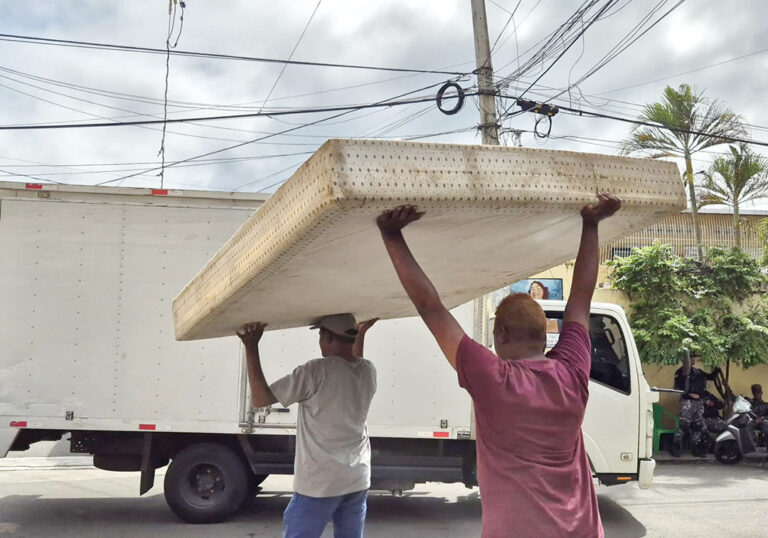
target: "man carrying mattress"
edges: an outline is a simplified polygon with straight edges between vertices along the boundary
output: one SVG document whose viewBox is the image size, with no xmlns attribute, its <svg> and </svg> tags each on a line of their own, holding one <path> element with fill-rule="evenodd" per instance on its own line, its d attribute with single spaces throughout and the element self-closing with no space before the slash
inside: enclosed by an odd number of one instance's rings
<svg viewBox="0 0 768 538">
<path fill-rule="evenodd" d="M 587 404 L 591 351 L 588 329 L 591 297 L 596 284 L 599 261 L 598 244 L 598 222 L 616 213 L 622 202 L 610 194 L 598 194 L 598 205 L 591 204 L 581 209 L 582 232 L 569 299 L 563 315 L 563 324 L 557 345 L 545 356 L 546 318 L 541 306 L 527 294 L 512 294 L 498 305 L 493 333 L 496 354 L 469 338 L 441 301 L 437 292 L 412 255 L 400 230 L 423 215 L 412 206 L 402 206 L 382 214 L 377 221 L 385 245 L 403 287 L 451 365 L 458 371 L 458 383 L 469 392 L 474 402 L 477 430 L 477 464 L 482 503 L 482 538 L 537 537 L 595 538 L 604 536 L 590 469 L 581 433 L 581 425 Z"/>
<path fill-rule="evenodd" d="M 263 323 L 248 323 L 237 331 L 246 349 L 248 373 L 254 407 L 265 407 L 279 401 L 284 407 L 299 402 L 294 467 L 294 494 L 284 513 L 283 528 L 285 538 L 319 538 L 328 522 L 332 520 L 335 538 L 362 538 L 366 512 L 366 498 L 370 483 L 370 446 L 366 423 L 368 411 L 376 388 L 376 370 L 372 363 L 362 358 L 364 335 L 376 320 L 357 324 L 351 313 L 321 317 L 312 328 L 319 329 L 319 342 L 322 358 L 312 360 L 298 367 L 290 374 L 268 386 L 261 367 L 258 344 L 265 328 Z"/>
</svg>

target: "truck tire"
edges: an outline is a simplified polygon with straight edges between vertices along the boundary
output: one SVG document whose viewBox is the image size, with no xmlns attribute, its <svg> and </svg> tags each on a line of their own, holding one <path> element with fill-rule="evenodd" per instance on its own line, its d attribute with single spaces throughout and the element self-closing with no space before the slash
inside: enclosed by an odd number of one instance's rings
<svg viewBox="0 0 768 538">
<path fill-rule="evenodd" d="M 164 485 L 164 492 L 167 503 L 174 513 L 183 520 L 190 523 L 213 523 L 223 521 L 240 508 L 247 496 L 250 471 L 238 454 L 228 447 L 214 443 L 199 443 L 184 448 L 173 459 L 165 476 Z"/>
</svg>

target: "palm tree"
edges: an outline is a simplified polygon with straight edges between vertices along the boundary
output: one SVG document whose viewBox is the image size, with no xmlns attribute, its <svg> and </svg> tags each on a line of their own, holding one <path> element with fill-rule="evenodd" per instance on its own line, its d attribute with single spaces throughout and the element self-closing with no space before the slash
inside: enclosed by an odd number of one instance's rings
<svg viewBox="0 0 768 538">
<path fill-rule="evenodd" d="M 676 90 L 669 85 L 665 88 L 662 100 L 645 106 L 638 120 L 657 124 L 660 126 L 636 126 L 624 144 L 622 152 L 626 154 L 641 152 L 648 154 L 653 158 L 666 157 L 683 157 L 686 167 L 683 179 L 688 188 L 694 229 L 694 233 L 699 259 L 703 259 L 703 253 L 692 162 L 692 155 L 698 151 L 727 142 L 728 138 L 745 134 L 741 118 L 718 101 L 710 101 L 704 98 L 703 92 L 698 92 L 685 83 Z"/>
<path fill-rule="evenodd" d="M 734 232 L 737 246 L 741 248 L 741 225 L 739 212 L 741 204 L 768 197 L 768 161 L 763 157 L 751 151 L 747 144 L 742 143 L 738 146 L 729 146 L 731 155 L 727 157 L 719 157 L 714 160 L 708 171 L 703 172 L 703 180 L 699 186 L 698 198 L 700 206 L 711 204 L 721 204 L 730 206 L 733 210 Z"/>
</svg>

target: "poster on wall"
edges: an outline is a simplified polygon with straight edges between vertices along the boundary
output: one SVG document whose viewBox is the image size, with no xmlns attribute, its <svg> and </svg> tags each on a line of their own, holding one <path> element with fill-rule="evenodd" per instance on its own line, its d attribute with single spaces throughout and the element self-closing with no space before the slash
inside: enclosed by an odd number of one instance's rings
<svg viewBox="0 0 768 538">
<path fill-rule="evenodd" d="M 552 279 L 540 278 L 538 279 L 524 279 L 498 291 L 493 294 L 493 309 L 495 309 L 503 298 L 509 294 L 514 293 L 525 293 L 530 295 L 535 299 L 563 300 L 563 279 Z"/>
<path fill-rule="evenodd" d="M 538 279 L 526 279 L 519 281 L 492 294 L 493 310 L 494 311 L 503 298 L 512 293 L 525 293 L 538 300 L 563 300 L 563 279 L 552 279 L 540 278 Z M 558 339 L 560 330 L 558 320 L 554 319 L 547 319 L 547 342 L 546 347 L 549 349 L 554 346 Z"/>
<path fill-rule="evenodd" d="M 562 279 L 524 279 L 509 286 L 509 293 L 526 293 L 530 295 L 535 299 L 540 299 L 563 300 L 563 283 Z"/>
</svg>

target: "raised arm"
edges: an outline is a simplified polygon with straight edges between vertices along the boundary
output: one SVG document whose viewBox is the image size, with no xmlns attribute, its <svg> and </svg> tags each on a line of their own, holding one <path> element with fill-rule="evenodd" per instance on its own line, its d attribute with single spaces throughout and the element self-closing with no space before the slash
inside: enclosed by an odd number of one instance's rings
<svg viewBox="0 0 768 538">
<path fill-rule="evenodd" d="M 374 318 L 357 324 L 358 333 L 355 340 L 353 347 L 353 355 L 357 357 L 364 357 L 364 343 L 365 335 L 370 328 L 378 321 L 378 318 Z"/>
<path fill-rule="evenodd" d="M 584 207 L 581 212 L 582 220 L 582 232 L 580 244 L 575 264 L 571 289 L 564 314 L 564 321 L 570 321 L 579 323 L 589 330 L 589 323 L 590 305 L 597 279 L 599 263 L 598 234 L 598 225 L 600 221 L 612 215 L 618 211 L 621 205 L 620 199 L 607 193 L 598 193 L 598 205 L 590 204 Z"/>
<path fill-rule="evenodd" d="M 258 345 L 265 328 L 266 324 L 257 322 L 244 325 L 237 331 L 237 335 L 239 336 L 245 347 L 247 363 L 247 370 L 252 399 L 252 406 L 259 408 L 268 406 L 277 402 L 277 399 L 272 392 L 264 376 L 260 362 L 260 358 Z"/>
<path fill-rule="evenodd" d="M 710 373 L 704 373 L 705 376 L 707 380 L 714 381 L 718 376 L 720 372 L 720 368 L 716 366 L 717 367 L 714 367 Z"/>
<path fill-rule="evenodd" d="M 463 329 L 442 303 L 436 290 L 413 256 L 402 234 L 402 228 L 421 217 L 424 213 L 419 213 L 414 206 L 402 206 L 387 211 L 378 217 L 377 222 L 386 248 L 401 283 L 417 311 L 435 338 L 443 353 L 453 368 L 456 369 L 456 356 L 459 345 L 465 334 Z"/>
</svg>

